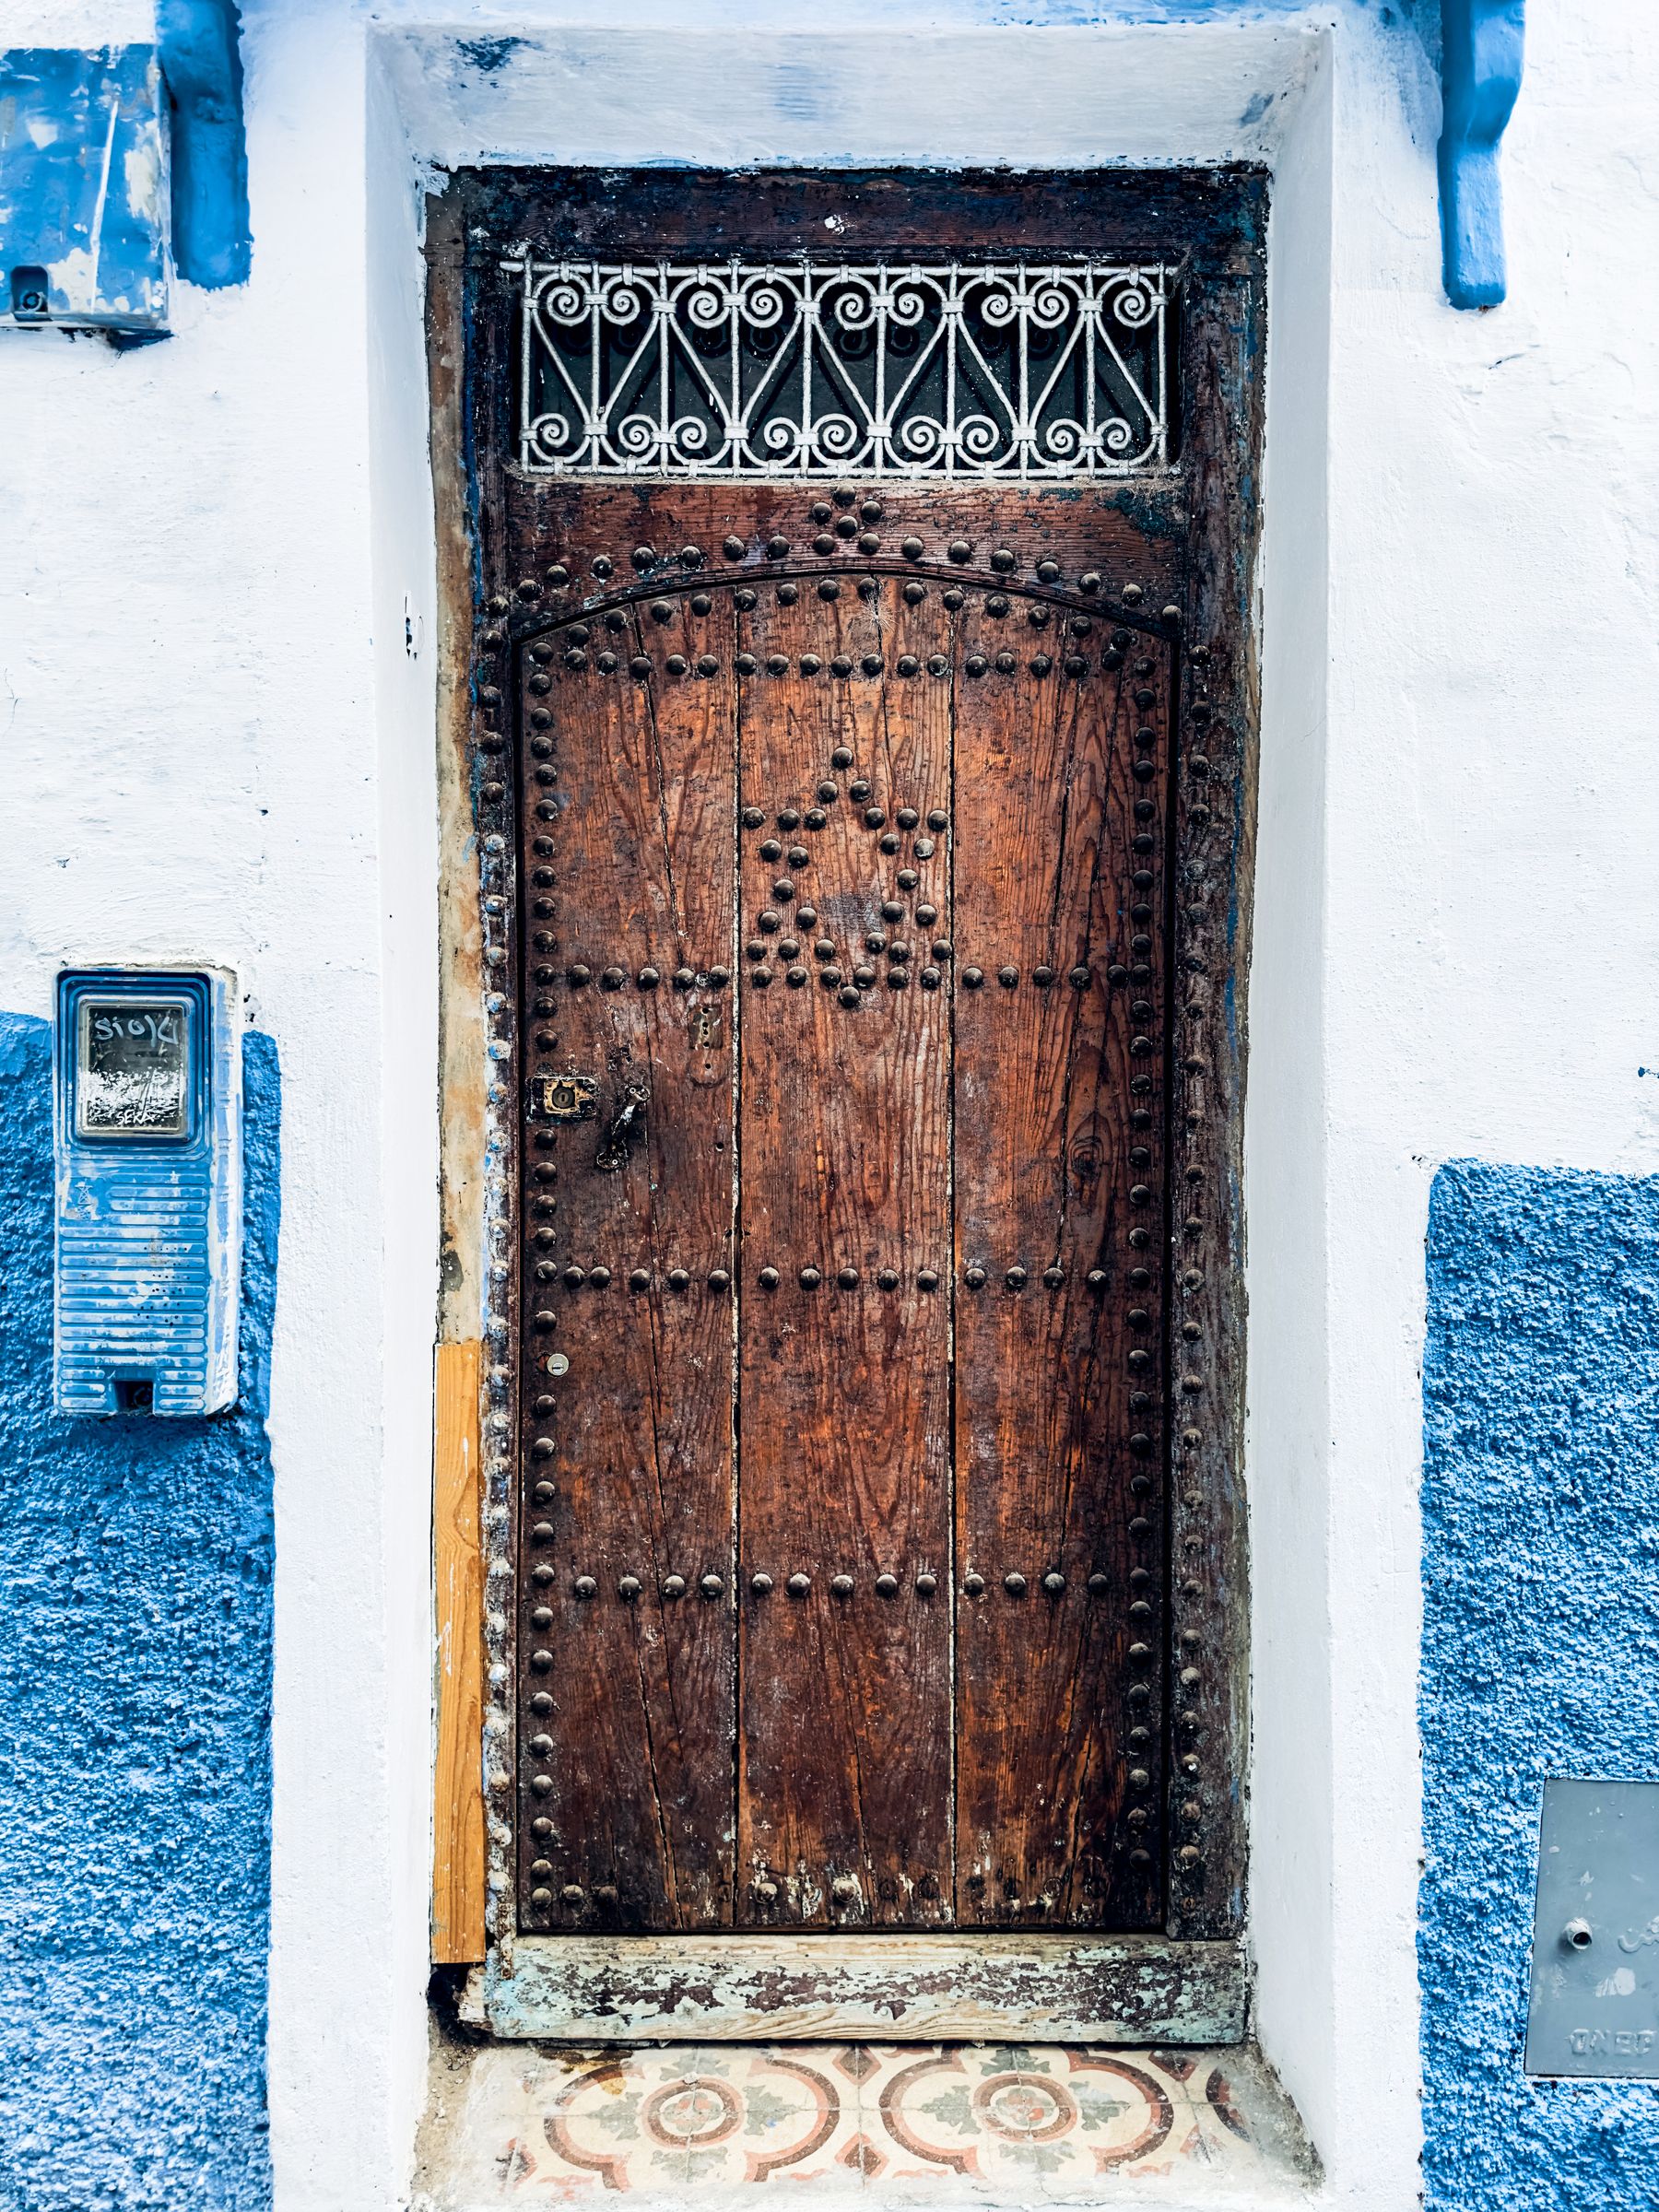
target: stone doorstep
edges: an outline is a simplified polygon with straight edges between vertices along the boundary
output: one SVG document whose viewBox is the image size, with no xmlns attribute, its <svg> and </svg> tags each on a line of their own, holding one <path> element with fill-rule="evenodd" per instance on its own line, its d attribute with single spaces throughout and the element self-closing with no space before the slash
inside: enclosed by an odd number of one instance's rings
<svg viewBox="0 0 1659 2212">
<path fill-rule="evenodd" d="M 1252 2047 L 1143 2051 L 1115 2047 L 788 2043 L 577 2047 L 467 2043 L 436 2030 L 415 2189 L 415 2212 L 468 2212 L 629 2194 L 641 2207 L 692 2205 L 700 2212 L 752 2212 L 759 2193 L 787 2183 L 786 2202 L 858 2193 L 863 2206 L 1004 2206 L 1139 2202 L 1212 2212 L 1312 2205 L 1318 2169 L 1284 2093 Z"/>
</svg>

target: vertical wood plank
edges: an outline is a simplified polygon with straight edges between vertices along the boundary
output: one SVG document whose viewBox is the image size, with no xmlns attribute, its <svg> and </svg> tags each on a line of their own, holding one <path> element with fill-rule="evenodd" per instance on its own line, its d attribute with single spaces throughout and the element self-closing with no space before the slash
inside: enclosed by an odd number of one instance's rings
<svg viewBox="0 0 1659 2212">
<path fill-rule="evenodd" d="M 1259 253 L 1237 269 L 1202 273 L 1182 334 L 1181 378 L 1190 414 L 1186 690 L 1172 800 L 1181 895 L 1174 910 L 1176 1045 L 1171 1064 L 1171 1215 L 1181 1257 L 1171 1335 L 1171 1735 L 1180 1778 L 1171 1781 L 1169 1931 L 1182 1939 L 1232 1935 L 1242 1925 L 1247 1836 L 1244 1791 L 1250 1672 L 1248 1522 L 1244 1491 L 1245 1320 L 1242 1124 L 1254 863 L 1259 682 L 1253 610 L 1260 506 L 1252 493 L 1262 441 L 1262 289 Z"/>
<path fill-rule="evenodd" d="M 1160 817 L 1168 753 L 1169 647 L 1084 615 L 1057 622 L 1042 603 L 996 592 L 970 595 L 957 731 L 956 1210 L 959 1249 L 956 1365 L 959 1919 L 969 1924 L 1150 1926 L 1162 1903 L 1157 1813 L 1160 1759 L 1155 1665 L 1163 1582 L 1158 1491 L 1163 1273 L 1161 1107 L 1153 1069 L 1161 1058 Z"/>
<path fill-rule="evenodd" d="M 431 1954 L 434 1964 L 473 1963 L 485 1957 L 485 1833 L 481 1779 L 483 1678 L 482 1596 L 479 1514 L 479 1343 L 475 1341 L 439 1344 L 435 1358 L 434 1552 L 438 1711 L 434 1795 Z"/>
<path fill-rule="evenodd" d="M 520 1710 L 521 1873 L 527 1929 L 721 1928 L 731 1917 L 734 1635 L 733 1300 L 732 873 L 734 844 L 734 677 L 709 601 L 679 594 L 535 639 L 524 655 L 527 1053 L 535 1078 L 575 1074 L 594 1084 L 594 1118 L 561 1124 L 533 1118 L 525 1151 L 524 1294 L 529 1357 L 523 1396 L 522 1631 L 529 1659 Z"/>
<path fill-rule="evenodd" d="M 755 666 L 741 693 L 743 990 L 740 1405 L 742 1572 L 739 1847 L 743 1925 L 932 1926 L 950 1913 L 948 1210 L 949 1059 L 947 994 L 921 982 L 931 931 L 917 908 L 945 905 L 943 845 L 924 825 L 949 788 L 949 688 L 922 666 L 947 629 L 937 584 L 912 606 L 894 578 L 845 578 L 761 586 L 738 611 L 738 642 Z"/>
</svg>

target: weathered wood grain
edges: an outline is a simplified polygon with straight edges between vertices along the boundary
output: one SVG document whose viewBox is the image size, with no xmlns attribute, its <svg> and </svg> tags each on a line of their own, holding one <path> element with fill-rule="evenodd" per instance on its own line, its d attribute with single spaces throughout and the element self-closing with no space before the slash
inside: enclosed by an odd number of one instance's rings
<svg viewBox="0 0 1659 2212">
<path fill-rule="evenodd" d="M 529 898 L 525 1024 L 533 1076 L 582 1075 L 595 1083 L 598 1117 L 560 1126 L 535 1120 L 526 1155 L 524 1307 L 532 1364 L 524 1398 L 524 1706 L 521 1713 L 522 1864 L 535 1926 L 718 1926 L 730 1923 L 733 1641 L 732 1264 L 735 1159 L 731 1067 L 732 855 L 734 692 L 729 653 L 712 679 L 688 672 L 707 641 L 688 600 L 624 610 L 619 627 L 531 645 L 523 659 L 528 748 L 523 864 Z M 634 1091 L 643 1095 L 629 1134 L 618 1140 L 617 1121 Z M 552 717 L 538 741 L 535 709 Z"/>
<path fill-rule="evenodd" d="M 895 673 L 898 653 L 941 641 L 939 595 L 908 609 L 894 581 L 845 577 L 826 599 L 813 583 L 760 586 L 754 609 L 737 614 L 736 646 L 757 664 L 739 691 L 742 803 L 764 819 L 740 835 L 745 985 L 742 1038 L 741 1545 L 744 1567 L 737 1856 L 749 1888 L 738 1918 L 746 1925 L 928 1925 L 950 1914 L 950 1771 L 948 1316 L 949 1052 L 946 995 L 922 986 L 915 906 L 935 893 L 945 864 L 916 856 L 917 830 L 897 827 L 901 809 L 923 818 L 947 800 L 950 757 L 949 684 Z"/>
<path fill-rule="evenodd" d="M 1174 903 L 1171 1206 L 1178 1262 L 1171 1329 L 1171 1730 L 1170 1932 L 1194 1938 L 1228 1936 L 1242 1926 L 1248 1847 L 1244 1794 L 1250 1671 L 1248 1531 L 1243 1480 L 1246 1315 L 1242 1135 L 1255 840 L 1260 675 L 1253 612 L 1260 506 L 1251 494 L 1261 451 L 1265 311 L 1259 251 L 1242 268 L 1195 270 L 1180 363 L 1190 412 L 1187 620 L 1182 724 L 1174 782 L 1174 841 L 1180 897 Z"/>
<path fill-rule="evenodd" d="M 1229 2043 L 1243 2039 L 1247 1970 L 1241 1943 L 1170 1943 L 1161 1937 L 976 1934 L 970 1936 L 855 1935 L 724 1937 L 522 1939 L 509 1977 L 488 1966 L 469 1977 L 463 2001 L 464 2018 L 501 2036 L 579 2042 L 643 2042 L 697 2038 L 721 2041 L 1044 2041 L 1099 2043 Z"/>
<path fill-rule="evenodd" d="M 603 480 L 587 483 L 514 473 L 502 478 L 501 515 L 519 555 L 512 569 L 539 581 L 562 571 L 563 581 L 546 584 L 536 606 L 536 618 L 564 619 L 618 601 L 646 602 L 665 590 L 697 592 L 722 581 L 757 587 L 787 573 L 814 577 L 859 571 L 923 578 L 947 589 L 965 569 L 985 581 L 994 551 L 1013 548 L 1029 588 L 1040 559 L 1053 559 L 1063 581 L 1053 596 L 1076 600 L 1081 575 L 1099 574 L 1103 600 L 1131 583 L 1152 609 L 1179 595 L 1184 558 L 1182 487 L 1177 478 L 1153 477 L 1136 484 L 1132 503 L 1117 487 L 1093 485 L 1040 489 L 999 483 L 960 488 L 927 482 L 881 484 L 877 552 L 866 556 L 842 539 L 830 557 L 813 551 L 820 529 L 809 511 L 826 496 L 826 487 L 794 483 L 671 483 L 647 488 Z M 655 556 L 646 575 L 636 574 L 630 556 L 644 546 Z M 924 549 L 912 559 L 900 550 L 912 536 Z M 952 560 L 953 545 L 968 547 L 966 561 Z M 789 549 L 773 558 L 774 542 Z"/>
<path fill-rule="evenodd" d="M 1161 1556 L 1131 1483 L 1154 1484 L 1161 1278 L 1157 1199 L 1161 1187 L 1160 1102 L 1130 1090 L 1160 1040 L 1161 925 L 1131 918 L 1135 855 L 1132 839 L 1157 843 L 1154 824 L 1135 818 L 1137 755 L 1163 780 L 1166 754 L 1134 745 L 1150 666 L 1168 695 L 1168 650 L 1159 642 L 1077 616 L 1060 637 L 1045 608 L 1015 595 L 974 596 L 966 614 L 965 653 L 990 665 L 959 688 L 957 737 L 957 1452 L 959 1917 L 996 1924 L 1156 1925 L 1159 1902 L 1157 1711 L 1129 1712 L 1130 1646 L 1154 1651 Z M 1143 1253 L 1126 1242 L 1135 1229 L 1151 1236 Z M 1034 648 L 1054 665 L 1033 674 Z"/>
<path fill-rule="evenodd" d="M 529 641 L 522 662 L 526 765 L 526 1028 L 534 1073 L 592 1077 L 600 1121 L 536 1130 L 527 1154 L 525 1306 L 538 1365 L 525 1402 L 527 1628 L 521 1863 L 534 1927 L 1150 1925 L 1160 1905 L 1159 1688 L 1151 1657 L 1161 1595 L 1159 1465 L 1162 954 L 1161 878 L 1170 648 L 1142 618 L 959 563 L 945 577 L 844 564 L 746 582 L 716 576 L 594 607 Z M 597 1160 L 630 1084 L 650 1098 L 615 1173 Z"/>
<path fill-rule="evenodd" d="M 533 171 L 489 169 L 462 172 L 461 186 L 469 216 L 487 238 L 527 242 L 539 255 L 589 253 L 822 253 L 828 237 L 851 258 L 897 250 L 1027 255 L 1091 252 L 1130 260 L 1157 260 L 1194 249 L 1225 268 L 1241 258 L 1254 241 L 1262 193 L 1261 171 L 1168 167 L 1137 171 L 1060 171 L 1039 177 L 1003 170 L 808 171 L 635 170 L 548 167 Z"/>
</svg>

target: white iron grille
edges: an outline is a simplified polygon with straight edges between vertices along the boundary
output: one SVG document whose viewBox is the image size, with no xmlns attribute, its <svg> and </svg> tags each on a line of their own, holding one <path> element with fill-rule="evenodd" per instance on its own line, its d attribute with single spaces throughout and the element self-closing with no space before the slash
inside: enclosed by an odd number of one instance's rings
<svg viewBox="0 0 1659 2212">
<path fill-rule="evenodd" d="M 1123 476 L 1165 465 L 1169 454 L 1168 324 L 1174 273 L 1163 265 L 747 262 L 507 262 L 523 285 L 521 465 L 535 474 L 700 477 L 929 477 L 1024 480 Z"/>
</svg>

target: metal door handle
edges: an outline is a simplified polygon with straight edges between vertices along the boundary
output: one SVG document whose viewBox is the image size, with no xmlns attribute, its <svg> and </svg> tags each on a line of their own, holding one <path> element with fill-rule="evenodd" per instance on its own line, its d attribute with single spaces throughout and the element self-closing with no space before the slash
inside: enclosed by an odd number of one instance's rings
<svg viewBox="0 0 1659 2212">
<path fill-rule="evenodd" d="M 643 1083 L 632 1082 L 625 1087 L 621 1105 L 611 1120 L 595 1156 L 595 1164 L 602 1171 L 618 1171 L 626 1166 L 629 1134 L 637 1124 L 642 1125 L 645 1108 L 649 1101 L 649 1088 Z"/>
</svg>

